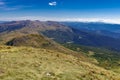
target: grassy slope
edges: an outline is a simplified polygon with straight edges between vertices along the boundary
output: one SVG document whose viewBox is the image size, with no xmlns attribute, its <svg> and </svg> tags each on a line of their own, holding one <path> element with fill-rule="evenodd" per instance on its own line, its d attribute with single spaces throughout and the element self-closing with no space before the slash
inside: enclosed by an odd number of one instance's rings
<svg viewBox="0 0 120 80">
<path fill-rule="evenodd" d="M 14 46 L 26 46 L 39 47 L 37 48 L 41 47 L 45 48 L 43 47 L 49 48 L 50 47 L 54 47 L 54 45 L 52 44 L 53 43 L 48 40 L 46 39 L 48 38 L 43 37 L 45 36 L 34 34 L 29 34 L 31 35 L 19 36 L 14 38 L 6 43 L 7 45 Z"/>
<path fill-rule="evenodd" d="M 14 47 L 0 46 L 0 80 L 120 80 L 120 76 L 118 74 L 111 71 L 106 70 L 102 68 L 96 66 L 92 64 L 86 62 L 80 61 L 77 58 L 70 55 L 65 54 L 51 50 L 42 49 L 42 48 L 37 49 L 29 47 Z"/>
<path fill-rule="evenodd" d="M 72 50 L 66 48 L 57 43 L 50 39 L 40 34 L 28 34 L 30 35 L 19 36 L 12 39 L 7 42 L 6 45 L 13 46 L 24 46 L 28 47 L 41 48 L 52 50 L 53 50 L 64 53 L 78 57 L 79 57 L 80 61 L 81 60 L 89 61 L 89 59 L 87 59 L 87 57 L 82 54 L 78 54 L 78 53 Z"/>
<path fill-rule="evenodd" d="M 93 47 L 83 46 L 75 44 L 63 44 L 64 46 L 70 49 L 78 52 L 82 52 L 84 54 L 89 57 L 94 58 L 98 61 L 99 64 L 98 65 L 103 67 L 107 69 L 111 69 L 112 71 L 112 69 L 118 72 L 120 72 L 120 70 L 117 69 L 120 69 L 119 64 L 120 66 L 120 54 L 118 54 L 118 52 L 111 51 L 106 49 L 98 48 Z"/>
</svg>

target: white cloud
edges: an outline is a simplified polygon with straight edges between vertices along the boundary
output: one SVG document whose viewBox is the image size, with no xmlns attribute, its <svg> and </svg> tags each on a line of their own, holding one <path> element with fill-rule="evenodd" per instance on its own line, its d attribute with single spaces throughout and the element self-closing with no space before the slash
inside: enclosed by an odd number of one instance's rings
<svg viewBox="0 0 120 80">
<path fill-rule="evenodd" d="M 19 16 L 17 17 L 13 16 L 11 17 L 2 17 L 1 16 L 0 21 L 10 21 L 14 20 L 12 21 L 16 20 L 14 21 L 23 20 L 36 20 L 47 21 L 48 19 L 49 18 L 38 16 Z"/>
<path fill-rule="evenodd" d="M 52 6 L 56 6 L 57 4 L 57 2 L 53 1 L 55 2 L 49 2 L 49 5 Z"/>
<path fill-rule="evenodd" d="M 113 24 L 111 23 L 116 24 L 120 24 L 120 19 L 112 19 L 104 18 L 106 19 L 101 18 L 103 19 L 97 18 L 60 18 L 52 17 L 48 17 L 34 16 L 25 16 L 21 17 L 8 17 L 4 18 L 6 17 L 1 17 L 0 20 L 4 21 L 2 20 L 6 21 L 17 20 L 34 20 L 47 21 L 69 21 L 82 22 L 99 22 L 109 23 Z"/>
<path fill-rule="evenodd" d="M 115 19 L 107 18 L 62 18 L 58 20 L 61 21 L 70 21 L 83 22 L 100 22 L 107 23 L 120 24 L 120 19 L 116 18 L 117 19 L 113 18 Z"/>
</svg>

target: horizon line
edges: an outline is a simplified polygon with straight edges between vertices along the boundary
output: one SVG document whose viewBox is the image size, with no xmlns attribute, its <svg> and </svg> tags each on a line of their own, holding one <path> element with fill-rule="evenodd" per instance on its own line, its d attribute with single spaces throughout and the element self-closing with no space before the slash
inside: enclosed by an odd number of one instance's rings
<svg viewBox="0 0 120 80">
<path fill-rule="evenodd" d="M 49 18 L 43 17 L 36 17 L 27 16 L 23 17 L 19 17 L 15 18 L 17 17 L 9 18 L 1 18 L 0 21 L 16 21 L 29 20 L 33 21 L 37 20 L 42 21 L 51 21 L 64 22 L 96 22 L 107 23 L 116 24 L 120 24 L 120 19 L 118 19 L 112 18 L 114 19 L 106 18 L 57 18 L 51 17 L 53 18 L 47 17 Z"/>
</svg>

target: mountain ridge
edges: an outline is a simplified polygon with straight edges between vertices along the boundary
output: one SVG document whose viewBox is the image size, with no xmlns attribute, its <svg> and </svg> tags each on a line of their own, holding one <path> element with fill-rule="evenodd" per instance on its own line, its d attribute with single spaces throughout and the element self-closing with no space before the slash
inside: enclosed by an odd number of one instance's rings
<svg viewBox="0 0 120 80">
<path fill-rule="evenodd" d="M 42 47 L 43 48 L 40 44 L 39 38 L 37 36 L 42 36 L 46 37 L 48 39 L 43 40 L 51 43 L 52 41 L 53 47 L 53 48 L 48 45 L 50 47 L 45 47 L 48 48 L 52 48 L 52 50 L 58 50 L 59 52 L 66 53 L 71 55 L 82 59 L 83 60 L 90 62 L 90 63 L 99 64 L 98 61 L 99 58 L 97 58 L 99 54 L 100 58 L 99 62 L 102 58 L 103 59 L 105 60 L 101 61 L 103 63 L 108 60 L 111 63 L 108 62 L 109 65 L 112 65 L 110 60 L 114 59 L 117 64 L 114 65 L 119 65 L 119 61 L 118 58 L 119 56 L 114 58 L 114 54 L 116 57 L 116 53 L 115 55 L 114 52 L 110 54 L 107 52 L 108 55 L 107 56 L 105 51 L 105 53 L 103 52 L 102 54 L 105 56 L 103 57 L 100 54 L 102 51 L 101 51 L 97 54 L 93 55 L 95 56 L 88 57 L 85 55 L 83 54 L 86 52 L 82 51 L 81 49 L 78 45 L 78 47 L 74 46 L 77 50 L 81 50 L 80 52 L 71 51 L 73 50 L 71 48 L 67 47 L 68 48 L 65 48 L 62 46 L 60 45 L 68 43 L 71 44 L 77 44 L 81 46 L 95 47 L 100 48 L 105 48 L 105 50 L 109 49 L 109 50 L 113 51 L 116 47 L 119 51 L 119 39 L 115 39 L 110 37 L 108 37 L 101 35 L 96 34 L 82 30 L 78 30 L 62 24 L 58 22 L 49 21 L 45 22 L 37 21 L 32 21 L 28 20 L 26 21 L 15 21 L 1 24 L 3 25 L 1 27 L 0 25 L 1 30 L 3 27 L 4 31 L 5 32 L 0 32 L 0 45 L 1 43 L 3 45 L 7 43 L 18 44 L 18 46 L 26 46 L 28 43 L 28 46 L 35 47 L 37 45 L 36 49 Z M 106 57 L 108 57 L 111 56 L 110 59 L 106 58 L 103 58 Z M 32 36 L 31 35 L 31 34 L 38 35 L 36 36 Z M 29 39 L 25 39 L 28 38 L 30 38 Z M 56 43 L 57 41 L 59 43 Z M 84 47 L 83 50 L 85 50 Z M 22 43 L 21 45 L 19 44 Z M 37 37 L 37 41 L 36 39 Z M 30 39 L 30 41 L 28 40 Z M 54 42 L 55 40 L 56 42 Z M 107 47 L 106 45 L 107 43 Z M 104 67 L 103 65 L 102 67 Z M 107 65 L 106 67 L 108 67 Z M 17 42 L 19 43 L 16 43 Z M 35 46 L 32 46 L 33 45 Z M 91 49 L 90 50 L 91 52 Z M 94 50 L 93 51 L 94 53 Z M 119 52 L 118 53 L 119 55 Z"/>
</svg>

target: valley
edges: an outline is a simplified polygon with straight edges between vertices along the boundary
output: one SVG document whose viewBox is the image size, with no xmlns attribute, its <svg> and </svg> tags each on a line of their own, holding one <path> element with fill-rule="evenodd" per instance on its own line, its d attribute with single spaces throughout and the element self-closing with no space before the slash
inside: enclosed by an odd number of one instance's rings
<svg viewBox="0 0 120 80">
<path fill-rule="evenodd" d="M 118 80 L 120 79 L 119 75 L 120 75 L 120 44 L 119 33 L 111 32 L 109 30 L 108 34 L 102 32 L 99 34 L 95 29 L 95 31 L 88 29 L 84 29 L 73 26 L 75 24 L 69 23 L 69 25 L 65 21 L 64 23 L 52 21 L 37 21 L 23 20 L 21 21 L 14 21 L 2 23 L 0 23 L 0 80 L 32 80 Z M 113 33 L 117 34 L 119 36 L 115 37 L 114 38 L 114 34 L 110 35 Z M 100 24 L 104 25 L 106 24 L 102 23 Z M 70 27 L 71 24 L 72 27 Z M 89 26 L 87 23 L 86 24 Z"/>
</svg>

